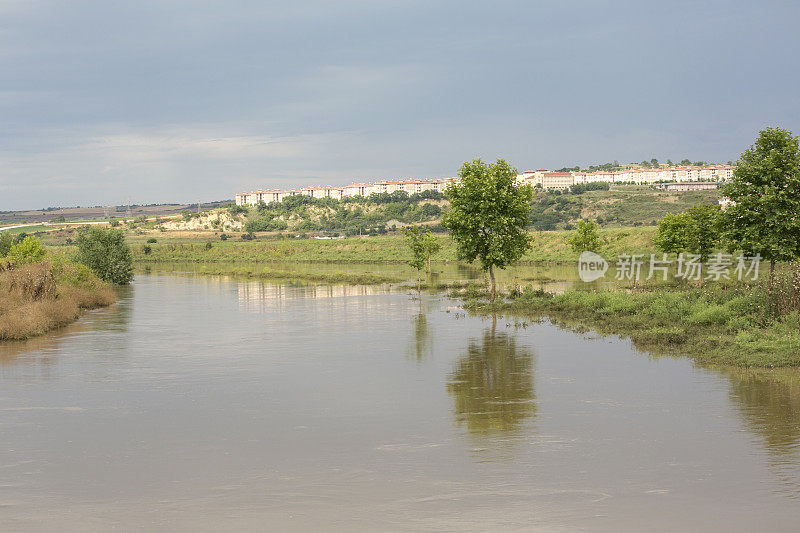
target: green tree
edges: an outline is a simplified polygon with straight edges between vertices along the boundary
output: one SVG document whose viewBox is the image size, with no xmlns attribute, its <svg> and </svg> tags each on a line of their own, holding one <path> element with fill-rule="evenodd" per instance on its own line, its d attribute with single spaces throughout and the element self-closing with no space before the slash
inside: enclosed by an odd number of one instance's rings
<svg viewBox="0 0 800 533">
<path fill-rule="evenodd" d="M 38 238 L 31 236 L 26 237 L 9 248 L 8 256 L 16 265 L 38 262 L 45 258 L 45 251 Z"/>
<path fill-rule="evenodd" d="M 653 240 L 656 247 L 661 251 L 665 253 L 680 253 L 688 250 L 689 244 L 689 236 L 692 222 L 688 214 L 684 213 L 675 214 L 669 213 L 662 218 L 658 224 L 657 232 Z"/>
<path fill-rule="evenodd" d="M 582 219 L 577 222 L 576 230 L 567 241 L 575 252 L 591 251 L 595 252 L 601 247 L 601 241 L 598 231 L 598 227 L 596 223 L 592 221 L 587 221 Z"/>
<path fill-rule="evenodd" d="M 496 163 L 488 165 L 478 158 L 470 162 L 465 162 L 459 171 L 460 183 L 451 183 L 445 191 L 451 205 L 451 210 L 445 214 L 442 224 L 450 231 L 456 244 L 459 258 L 472 262 L 478 259 L 484 271 L 488 271 L 491 281 L 491 301 L 495 299 L 496 291 L 494 268 L 503 268 L 520 259 L 530 245 L 530 239 L 525 229 L 528 220 L 532 190 L 529 185 L 518 185 L 515 180 L 517 170 L 509 165 L 504 159 L 498 159 Z"/>
<path fill-rule="evenodd" d="M 650 161 L 651 166 L 655 168 L 658 168 L 659 166 L 659 162 L 657 158 L 652 158 Z"/>
<path fill-rule="evenodd" d="M 683 158 L 685 159 L 681 160 L 680 165 L 684 166 L 688 166 L 692 164 L 692 163 L 689 159 Z"/>
<path fill-rule="evenodd" d="M 90 228 L 84 228 L 80 230 L 76 239 L 76 244 L 78 248 L 78 260 L 93 270 L 102 280 L 118 284 L 128 284 L 133 278 L 132 258 L 130 250 L 124 239 L 124 233 L 118 229 L 105 229 L 95 226 Z"/>
<path fill-rule="evenodd" d="M 430 266 L 431 256 L 438 252 L 441 246 L 431 234 L 429 230 L 415 225 L 405 228 L 404 232 L 407 242 L 412 252 L 412 259 L 407 263 L 418 271 L 418 291 L 421 291 L 421 271 L 427 266 L 428 273 L 430 274 Z"/>
<path fill-rule="evenodd" d="M 734 202 L 724 212 L 725 235 L 732 249 L 738 249 L 749 255 L 757 254 L 770 261 L 770 282 L 773 278 L 775 261 L 791 261 L 800 257 L 800 151 L 798 147 L 798 137 L 782 128 L 768 128 L 760 131 L 754 144 L 742 153 L 734 171 L 731 183 L 723 187 L 723 193 Z"/>
<path fill-rule="evenodd" d="M 688 243 L 687 250 L 700 256 L 702 262 L 707 261 L 712 252 L 720 245 L 720 221 L 719 216 L 721 212 L 720 208 L 715 205 L 699 205 L 688 210 L 687 215 L 690 221 L 689 230 L 687 235 L 688 239 Z"/>
</svg>

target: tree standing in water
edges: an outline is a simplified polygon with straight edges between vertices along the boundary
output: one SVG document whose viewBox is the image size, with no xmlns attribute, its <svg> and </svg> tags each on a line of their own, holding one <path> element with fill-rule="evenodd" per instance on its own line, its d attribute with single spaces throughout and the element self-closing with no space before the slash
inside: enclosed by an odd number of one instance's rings
<svg viewBox="0 0 800 533">
<path fill-rule="evenodd" d="M 421 292 L 421 271 L 427 266 L 430 274 L 430 257 L 439 250 L 440 246 L 428 230 L 416 225 L 405 228 L 406 239 L 412 253 L 412 259 L 407 263 L 418 271 L 418 292 Z"/>
<path fill-rule="evenodd" d="M 471 262 L 479 260 L 483 270 L 488 271 L 491 282 L 490 302 L 496 297 L 495 268 L 502 269 L 521 258 L 530 246 L 530 239 L 525 229 L 529 219 L 530 203 L 533 193 L 530 185 L 518 185 L 515 180 L 517 171 L 503 159 L 498 159 L 496 163 L 487 165 L 481 159 L 465 162 L 459 171 L 460 183 L 452 183 L 447 187 L 446 194 L 452 209 L 443 217 L 443 224 L 450 232 L 456 244 L 459 258 Z"/>
</svg>

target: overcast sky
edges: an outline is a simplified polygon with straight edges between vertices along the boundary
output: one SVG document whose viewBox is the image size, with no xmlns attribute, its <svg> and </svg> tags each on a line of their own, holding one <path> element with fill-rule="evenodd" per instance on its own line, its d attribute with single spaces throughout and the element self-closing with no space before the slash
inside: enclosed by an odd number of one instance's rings
<svg viewBox="0 0 800 533">
<path fill-rule="evenodd" d="M 464 159 L 504 157 L 520 169 L 660 158 L 724 161 L 735 159 L 763 126 L 778 125 L 800 133 L 800 1 L 485 1 L 288 1 L 65 1 L 1 0 L 0 5 L 0 209 L 121 204 L 129 195 L 134 203 L 227 199 L 244 190 L 344 183 L 393 177 L 453 176 Z"/>
</svg>

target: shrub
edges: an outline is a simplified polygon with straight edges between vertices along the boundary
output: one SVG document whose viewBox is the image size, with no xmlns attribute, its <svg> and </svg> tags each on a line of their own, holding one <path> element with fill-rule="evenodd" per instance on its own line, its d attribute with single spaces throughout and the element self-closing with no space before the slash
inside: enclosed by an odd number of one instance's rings
<svg viewBox="0 0 800 533">
<path fill-rule="evenodd" d="M 30 263 L 39 262 L 45 257 L 45 251 L 37 237 L 27 236 L 21 241 L 11 246 L 7 256 L 16 264 L 19 265 Z"/>
<path fill-rule="evenodd" d="M 0 233 L 0 257 L 5 257 L 9 252 L 13 244 L 13 239 L 10 233 L 6 231 Z"/>
<path fill-rule="evenodd" d="M 118 220 L 112 218 L 112 219 L 109 220 L 109 223 L 110 227 L 118 227 L 120 223 Z"/>
<path fill-rule="evenodd" d="M 157 239 L 152 237 L 150 238 L 148 238 L 146 242 L 150 244 L 157 243 Z"/>
<path fill-rule="evenodd" d="M 79 251 L 78 260 L 93 270 L 102 280 L 118 284 L 128 284 L 133 278 L 132 259 L 130 249 L 124 240 L 124 236 L 121 230 L 93 227 L 88 229 L 84 229 L 79 232 L 76 242 Z"/>
<path fill-rule="evenodd" d="M 228 237 L 225 233 L 221 233 L 223 234 L 220 234 L 220 238 L 222 241 L 226 241 L 228 238 Z"/>
<path fill-rule="evenodd" d="M 152 247 L 146 244 L 142 246 L 142 251 L 145 255 L 149 255 L 152 251 Z"/>
</svg>

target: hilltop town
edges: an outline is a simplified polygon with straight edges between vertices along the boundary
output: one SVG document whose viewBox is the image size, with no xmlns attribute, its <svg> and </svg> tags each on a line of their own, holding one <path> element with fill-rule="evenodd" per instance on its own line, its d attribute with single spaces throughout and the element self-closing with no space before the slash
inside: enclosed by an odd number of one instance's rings
<svg viewBox="0 0 800 533">
<path fill-rule="evenodd" d="M 730 165 L 688 165 L 651 168 L 640 167 L 611 171 L 598 170 L 590 172 L 578 171 L 558 172 L 543 168 L 523 172 L 517 176 L 517 181 L 547 190 L 564 190 L 576 185 L 594 183 L 652 185 L 664 183 L 674 183 L 681 184 L 692 183 L 697 185 L 665 188 L 677 190 L 698 190 L 716 188 L 716 183 L 729 180 L 732 176 L 734 167 Z M 235 197 L 236 204 L 242 206 L 262 203 L 281 202 L 284 198 L 300 195 L 304 195 L 316 198 L 328 198 L 339 199 L 358 196 L 366 197 L 372 194 L 391 193 L 402 191 L 410 195 L 430 191 L 443 192 L 449 183 L 458 181 L 457 176 L 446 178 L 393 180 L 384 180 L 368 183 L 353 183 L 344 187 L 328 186 L 283 190 L 260 190 L 238 193 Z"/>
</svg>

